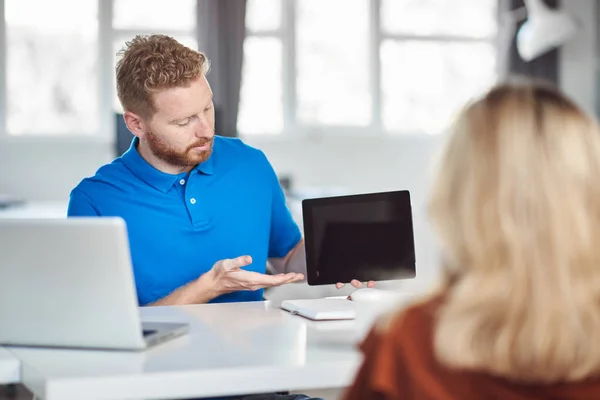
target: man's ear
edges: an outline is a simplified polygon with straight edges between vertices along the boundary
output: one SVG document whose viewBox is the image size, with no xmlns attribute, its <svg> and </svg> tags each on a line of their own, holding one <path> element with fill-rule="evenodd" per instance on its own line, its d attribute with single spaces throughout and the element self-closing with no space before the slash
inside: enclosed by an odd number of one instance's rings
<svg viewBox="0 0 600 400">
<path fill-rule="evenodd" d="M 127 127 L 132 133 L 139 138 L 143 138 L 148 130 L 145 122 L 142 117 L 136 114 L 129 111 L 126 111 L 123 116 L 125 122 Z"/>
</svg>

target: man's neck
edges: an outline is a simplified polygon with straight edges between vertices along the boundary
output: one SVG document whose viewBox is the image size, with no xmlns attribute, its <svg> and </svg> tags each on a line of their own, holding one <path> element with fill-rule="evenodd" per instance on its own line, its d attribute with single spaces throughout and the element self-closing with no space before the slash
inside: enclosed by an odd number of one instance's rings
<svg viewBox="0 0 600 400">
<path fill-rule="evenodd" d="M 167 174 L 177 175 L 183 172 L 189 172 L 193 167 L 186 167 L 174 166 L 160 159 L 154 155 L 146 144 L 144 140 L 138 140 L 137 150 L 141 157 L 153 167 L 158 170 Z"/>
</svg>

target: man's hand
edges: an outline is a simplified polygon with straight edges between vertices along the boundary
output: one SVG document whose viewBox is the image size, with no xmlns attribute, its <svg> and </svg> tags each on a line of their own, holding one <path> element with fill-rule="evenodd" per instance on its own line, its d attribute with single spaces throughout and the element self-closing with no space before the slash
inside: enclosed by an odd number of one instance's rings
<svg viewBox="0 0 600 400">
<path fill-rule="evenodd" d="M 221 260 L 214 264 L 211 270 L 193 281 L 177 289 L 167 296 L 155 302 L 147 305 L 154 306 L 196 304 L 205 303 L 222 294 L 243 290 L 257 290 L 263 288 L 278 286 L 288 283 L 299 281 L 304 279 L 303 274 L 295 273 L 280 274 L 272 276 L 243 270 L 242 267 L 249 265 L 252 261 L 251 256 L 243 256 L 238 258 Z"/>
<path fill-rule="evenodd" d="M 232 259 L 226 259 L 217 262 L 208 273 L 215 286 L 216 291 L 221 294 L 229 293 L 244 290 L 249 290 L 253 291 L 265 288 L 278 286 L 289 283 L 300 281 L 304 279 L 304 275 L 300 273 L 282 273 L 275 275 L 269 275 L 243 270 L 242 268 L 250 264 L 253 259 L 249 256 L 243 256 Z"/>
<path fill-rule="evenodd" d="M 355 279 L 350 282 L 350 283 L 353 287 L 358 288 L 359 288 L 363 287 L 363 283 Z M 375 282 L 373 281 L 368 281 L 367 283 L 367 287 L 369 288 L 373 288 L 375 286 Z M 336 288 L 339 289 L 343 288 L 345 286 L 344 283 L 339 282 L 337 283 L 336 284 Z"/>
</svg>

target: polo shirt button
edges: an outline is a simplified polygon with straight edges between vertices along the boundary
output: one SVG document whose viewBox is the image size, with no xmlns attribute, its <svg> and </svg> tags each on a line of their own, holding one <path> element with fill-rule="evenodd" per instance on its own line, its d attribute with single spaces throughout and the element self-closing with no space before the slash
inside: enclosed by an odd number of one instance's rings
<svg viewBox="0 0 600 400">
<path fill-rule="evenodd" d="M 180 185 L 184 185 L 185 183 L 185 179 L 182 179 L 179 181 Z"/>
<path fill-rule="evenodd" d="M 191 204 L 195 204 L 196 203 L 196 199 L 195 198 L 191 198 L 190 201 Z"/>
</svg>

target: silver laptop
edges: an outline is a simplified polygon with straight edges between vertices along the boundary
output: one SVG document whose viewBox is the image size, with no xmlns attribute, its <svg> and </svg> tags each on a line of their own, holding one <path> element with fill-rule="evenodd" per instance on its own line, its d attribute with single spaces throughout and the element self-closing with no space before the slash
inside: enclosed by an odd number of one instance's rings
<svg viewBox="0 0 600 400">
<path fill-rule="evenodd" d="M 141 350 L 164 341 L 187 333 L 190 327 L 184 323 L 141 323 L 132 269 L 126 225 L 123 219 L 114 217 L 95 218 L 43 219 L 0 219 L 0 345 L 6 345 Z"/>
</svg>

